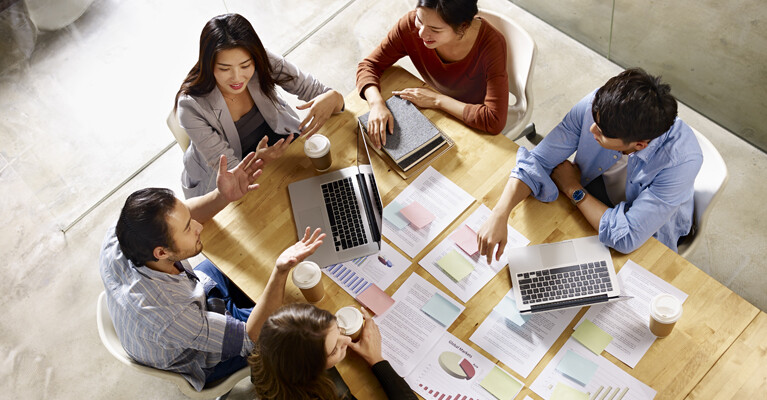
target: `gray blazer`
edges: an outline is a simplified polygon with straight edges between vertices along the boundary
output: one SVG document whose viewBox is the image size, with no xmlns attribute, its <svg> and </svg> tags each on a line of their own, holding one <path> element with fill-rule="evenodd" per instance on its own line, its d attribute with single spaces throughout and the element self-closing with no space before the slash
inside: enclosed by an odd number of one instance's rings
<svg viewBox="0 0 767 400">
<path fill-rule="evenodd" d="M 234 168 L 243 157 L 239 135 L 224 99 L 219 89 L 215 87 L 210 93 L 199 97 L 183 95 L 179 98 L 177 112 L 180 124 L 191 138 L 191 144 L 183 156 L 184 168 L 181 179 L 185 198 L 189 198 L 203 195 L 215 189 L 218 164 L 220 155 L 227 155 L 228 170 Z M 298 128 L 300 121 L 295 111 L 278 95 L 276 105 L 260 89 L 257 74 L 254 74 L 247 86 L 256 106 L 266 122 L 275 133 L 286 135 L 300 133 Z M 288 77 L 293 79 L 280 86 L 286 91 L 297 96 L 301 101 L 308 101 L 321 94 L 331 90 L 309 74 L 301 72 L 297 67 L 280 56 L 266 50 L 273 70 L 273 77 L 278 80 Z"/>
</svg>

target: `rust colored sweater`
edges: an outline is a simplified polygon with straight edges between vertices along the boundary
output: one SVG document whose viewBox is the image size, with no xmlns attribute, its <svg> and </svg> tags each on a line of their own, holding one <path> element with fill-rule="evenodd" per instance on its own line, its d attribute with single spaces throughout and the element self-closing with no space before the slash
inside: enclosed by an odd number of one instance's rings
<svg viewBox="0 0 767 400">
<path fill-rule="evenodd" d="M 463 119 L 468 126 L 494 134 L 500 133 L 506 125 L 509 96 L 506 66 L 506 42 L 504 36 L 487 22 L 483 20 L 475 43 L 468 55 L 463 59 L 452 63 L 444 63 L 435 50 L 426 48 L 419 36 L 415 23 L 416 13 L 414 9 L 401 18 L 378 47 L 357 66 L 356 85 L 360 96 L 364 98 L 364 89 L 369 85 L 374 85 L 380 89 L 380 78 L 384 71 L 404 56 L 409 56 L 426 83 L 439 92 L 467 104 L 463 111 Z"/>
</svg>

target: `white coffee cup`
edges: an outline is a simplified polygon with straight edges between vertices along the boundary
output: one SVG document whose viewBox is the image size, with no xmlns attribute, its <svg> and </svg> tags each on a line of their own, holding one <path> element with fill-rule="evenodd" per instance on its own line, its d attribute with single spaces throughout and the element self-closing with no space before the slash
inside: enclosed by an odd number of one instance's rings
<svg viewBox="0 0 767 400">
<path fill-rule="evenodd" d="M 673 329 L 675 324 L 681 317 L 683 309 L 681 301 L 672 295 L 663 293 L 654 297 L 650 303 L 650 320 L 649 327 L 651 332 L 658 337 L 665 337 L 669 335 Z"/>
<path fill-rule="evenodd" d="M 304 148 L 305 153 L 309 158 L 316 169 L 321 172 L 328 170 L 332 164 L 332 158 L 330 150 L 330 141 L 326 136 L 319 134 L 315 134 L 305 141 Z"/>
<path fill-rule="evenodd" d="M 322 274 L 320 268 L 316 263 L 309 261 L 304 261 L 295 266 L 292 272 L 292 278 L 293 282 L 301 291 L 308 302 L 313 303 L 321 301 L 324 297 L 324 287 L 321 280 Z"/>
<path fill-rule="evenodd" d="M 352 341 L 356 342 L 359 338 L 364 325 L 364 318 L 359 309 L 351 306 L 347 306 L 338 310 L 335 314 L 338 326 L 343 334 L 351 337 Z"/>
</svg>

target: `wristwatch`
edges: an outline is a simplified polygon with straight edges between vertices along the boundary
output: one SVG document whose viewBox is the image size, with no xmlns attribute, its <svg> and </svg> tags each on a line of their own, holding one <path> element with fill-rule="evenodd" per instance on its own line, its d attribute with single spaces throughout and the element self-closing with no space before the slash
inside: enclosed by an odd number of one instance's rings
<svg viewBox="0 0 767 400">
<path fill-rule="evenodd" d="M 571 194 L 571 198 L 570 199 L 573 204 L 576 205 L 580 202 L 585 198 L 586 193 L 585 189 L 577 189 Z"/>
</svg>

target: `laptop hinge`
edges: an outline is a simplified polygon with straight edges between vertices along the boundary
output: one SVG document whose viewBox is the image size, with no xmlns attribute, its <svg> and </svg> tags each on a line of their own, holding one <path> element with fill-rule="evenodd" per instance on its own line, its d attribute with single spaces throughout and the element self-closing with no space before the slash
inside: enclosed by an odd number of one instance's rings
<svg viewBox="0 0 767 400">
<path fill-rule="evenodd" d="M 606 302 L 609 298 L 607 294 L 601 294 L 603 295 L 598 295 L 575 299 L 559 301 L 543 304 L 530 306 L 530 312 L 549 311 L 569 307 L 584 306 L 596 303 L 601 303 Z"/>
</svg>

